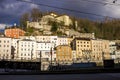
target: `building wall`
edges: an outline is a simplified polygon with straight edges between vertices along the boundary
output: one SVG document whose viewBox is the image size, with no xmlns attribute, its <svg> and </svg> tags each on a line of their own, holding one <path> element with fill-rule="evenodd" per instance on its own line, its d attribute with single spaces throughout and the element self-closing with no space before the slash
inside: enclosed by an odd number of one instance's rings
<svg viewBox="0 0 120 80">
<path fill-rule="evenodd" d="M 36 53 L 36 42 L 31 40 L 23 40 L 19 41 L 18 45 L 19 43 L 18 54 L 20 60 L 35 60 L 37 56 Z"/>
<path fill-rule="evenodd" d="M 36 41 L 35 36 L 20 36 L 20 38 L 21 40 L 26 39 L 34 40 L 35 42 L 35 39 Z"/>
<path fill-rule="evenodd" d="M 25 33 L 26 32 L 18 28 L 14 28 L 12 29 L 5 29 L 5 35 L 6 37 L 15 38 L 19 38 L 20 36 L 24 36 Z"/>
<path fill-rule="evenodd" d="M 74 38 L 72 38 L 68 37 L 67 40 L 69 46 L 71 46 L 71 44 Z"/>
<path fill-rule="evenodd" d="M 103 49 L 103 53 L 104 59 L 111 59 L 110 54 L 109 41 L 110 40 L 101 40 L 103 41 L 102 45 Z"/>
<path fill-rule="evenodd" d="M 36 41 L 41 42 L 49 42 L 53 44 L 52 46 L 55 47 L 58 45 L 58 39 L 57 41 L 58 37 L 56 36 L 36 36 L 35 35 Z"/>
<path fill-rule="evenodd" d="M 111 59 L 115 59 L 115 52 L 117 49 L 116 43 L 112 41 L 109 42 L 109 46 L 110 50 L 109 48 L 110 52 L 110 55 Z"/>
<path fill-rule="evenodd" d="M 73 24 L 71 18 L 70 20 L 69 16 L 65 15 L 61 15 L 63 16 L 60 16 L 56 18 L 58 22 L 60 21 L 64 22 L 64 25 L 68 26 L 72 24 Z"/>
<path fill-rule="evenodd" d="M 72 54 L 73 62 L 76 62 L 76 58 L 77 60 L 76 55 L 76 50 L 72 50 Z"/>
<path fill-rule="evenodd" d="M 102 62 L 103 58 L 103 44 L 102 40 L 93 39 L 95 40 L 91 40 L 92 48 L 92 54 L 91 58 L 93 62 Z"/>
<path fill-rule="evenodd" d="M 0 59 L 9 59 L 7 60 L 11 59 L 11 38 L 0 37 Z"/>
<path fill-rule="evenodd" d="M 47 42 L 45 43 L 41 42 L 37 42 L 36 45 L 36 50 L 38 60 L 40 57 L 40 54 L 42 59 L 44 61 L 51 61 L 51 52 L 52 54 L 52 60 L 55 61 L 56 57 L 55 51 L 54 50 L 53 43 Z M 51 50 L 52 48 L 52 52 Z"/>
<path fill-rule="evenodd" d="M 76 56 L 78 61 L 82 61 L 85 62 L 90 60 L 91 54 L 91 43 L 89 39 L 76 39 Z"/>
<path fill-rule="evenodd" d="M 51 41 L 49 41 L 55 45 L 53 45 L 54 47 L 58 46 L 58 36 L 51 36 L 50 39 L 51 37 Z"/>
<path fill-rule="evenodd" d="M 58 37 L 58 45 L 68 45 L 68 41 L 67 37 Z"/>
<path fill-rule="evenodd" d="M 20 39 L 12 39 L 12 43 L 11 46 L 12 44 L 11 51 L 12 55 L 13 53 L 12 58 L 13 59 L 17 60 L 18 58 L 18 45 L 19 47 L 18 42 Z"/>
<path fill-rule="evenodd" d="M 41 42 L 50 42 L 51 40 L 50 36 L 35 36 L 36 40 L 36 41 Z"/>
<path fill-rule="evenodd" d="M 120 63 L 120 50 L 116 50 L 115 53 L 115 61 L 116 63 Z"/>
<path fill-rule="evenodd" d="M 41 50 L 40 52 L 39 50 L 36 51 L 37 52 L 37 60 L 40 60 L 40 56 L 41 56 L 41 60 L 42 62 L 49 62 L 50 63 L 51 62 L 51 59 L 52 59 L 52 62 L 56 62 L 56 52 L 53 49 L 52 52 L 50 50 Z M 53 54 L 51 55 L 51 53 Z M 52 57 L 52 58 L 51 58 Z"/>
<path fill-rule="evenodd" d="M 64 45 L 59 45 L 61 46 L 57 46 L 56 51 L 56 59 L 58 63 L 67 63 L 72 62 L 73 58 L 72 57 L 72 50 L 70 46 Z"/>
<path fill-rule="evenodd" d="M 31 22 L 27 21 L 27 29 L 28 27 L 32 27 L 38 29 L 40 29 L 44 27 L 42 26 L 41 25 L 39 22 Z"/>
</svg>

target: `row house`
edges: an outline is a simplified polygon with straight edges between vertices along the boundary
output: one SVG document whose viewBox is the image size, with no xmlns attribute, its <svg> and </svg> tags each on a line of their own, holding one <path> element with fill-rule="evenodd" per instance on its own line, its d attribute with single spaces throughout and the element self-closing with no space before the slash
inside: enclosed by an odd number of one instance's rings
<svg viewBox="0 0 120 80">
<path fill-rule="evenodd" d="M 115 53 L 115 63 L 120 63 L 120 50 L 116 50 Z"/>
<path fill-rule="evenodd" d="M 0 37 L 0 58 L 3 59 L 7 59 L 24 60 L 40 60 L 40 58 L 44 61 L 51 61 L 64 62 L 64 63 L 68 61 L 69 62 L 90 62 L 101 62 L 105 59 L 111 59 L 110 52 L 110 48 L 109 43 L 111 43 L 107 40 L 94 39 L 86 38 L 74 38 L 66 37 L 48 36 L 24 36 L 20 39 L 14 39 L 10 38 Z"/>
<path fill-rule="evenodd" d="M 102 46 L 103 50 L 102 48 L 103 54 L 103 59 L 111 59 L 110 54 L 109 41 L 110 40 L 102 40 L 103 42 Z"/>
<path fill-rule="evenodd" d="M 43 43 L 45 42 L 38 42 L 36 43 L 36 47 L 37 59 L 41 60 L 40 59 L 40 57 L 42 61 L 51 61 L 51 60 L 52 59 L 52 61 L 54 61 L 56 60 L 56 52 L 55 54 L 53 43 L 47 42 Z M 52 57 L 52 58 L 51 58 L 51 57 Z"/>
<path fill-rule="evenodd" d="M 109 42 L 109 47 L 111 59 L 115 59 L 115 53 L 117 49 L 116 42 L 112 41 Z"/>
<path fill-rule="evenodd" d="M 7 60 L 11 59 L 11 38 L 1 37 L 0 38 L 0 59 L 7 59 Z"/>
<path fill-rule="evenodd" d="M 58 45 L 68 45 L 68 41 L 67 37 L 58 37 Z"/>
<path fill-rule="evenodd" d="M 11 58 L 15 60 L 17 60 L 19 56 L 18 55 L 18 50 L 19 46 L 18 43 L 20 39 L 15 38 L 17 39 L 13 38 L 11 42 L 11 51 L 12 57 Z"/>
<path fill-rule="evenodd" d="M 73 61 L 72 50 L 70 46 L 66 45 L 60 45 L 56 47 L 56 62 L 61 64 L 72 63 Z"/>
<path fill-rule="evenodd" d="M 110 59 L 109 46 L 109 41 L 107 40 L 100 40 L 96 39 L 84 38 L 75 38 L 72 42 L 71 44 L 72 50 L 76 51 L 76 61 L 85 62 L 90 62 L 88 61 L 93 62 L 101 62 L 105 59 Z"/>
<path fill-rule="evenodd" d="M 92 39 L 91 42 L 92 46 L 91 44 L 92 49 L 91 60 L 91 61 L 96 62 L 102 62 L 103 58 L 103 41 L 101 40 Z"/>
<path fill-rule="evenodd" d="M 55 45 L 52 46 L 57 46 L 58 45 L 57 40 L 58 37 L 56 36 L 35 36 L 35 40 L 39 42 L 49 42 Z"/>
<path fill-rule="evenodd" d="M 90 57 L 92 52 L 91 47 L 91 43 L 89 38 L 75 38 L 71 44 L 72 49 L 75 50 L 76 50 L 76 61 L 80 61 L 84 62 L 85 60 L 85 62 L 90 60 Z"/>
<path fill-rule="evenodd" d="M 20 39 L 21 40 L 26 39 L 35 40 L 36 41 L 35 37 L 33 36 L 20 36 L 19 40 Z"/>
<path fill-rule="evenodd" d="M 71 43 L 74 38 L 69 37 L 65 37 L 51 36 L 20 36 L 20 39 L 27 39 L 34 40 L 40 42 L 45 42 L 43 43 L 49 42 L 53 44 L 53 47 L 55 47 L 59 45 L 69 45 L 69 47 Z"/>
<path fill-rule="evenodd" d="M 36 54 L 36 41 L 31 40 L 27 39 L 23 39 L 25 40 L 20 40 L 18 43 L 19 47 L 18 48 L 18 59 L 21 60 L 36 60 L 37 55 Z"/>
</svg>

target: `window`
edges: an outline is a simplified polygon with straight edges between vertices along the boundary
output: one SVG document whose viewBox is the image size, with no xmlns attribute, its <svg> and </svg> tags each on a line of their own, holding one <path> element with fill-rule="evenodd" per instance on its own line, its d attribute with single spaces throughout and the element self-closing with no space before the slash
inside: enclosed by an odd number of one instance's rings
<svg viewBox="0 0 120 80">
<path fill-rule="evenodd" d="M 54 40 L 57 40 L 57 38 L 54 38 Z"/>
</svg>

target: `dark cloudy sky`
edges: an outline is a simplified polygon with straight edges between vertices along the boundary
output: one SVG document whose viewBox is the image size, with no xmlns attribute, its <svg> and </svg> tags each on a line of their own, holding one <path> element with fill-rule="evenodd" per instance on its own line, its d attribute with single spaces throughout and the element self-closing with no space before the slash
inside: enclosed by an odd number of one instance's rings
<svg viewBox="0 0 120 80">
<path fill-rule="evenodd" d="M 38 8 L 42 11 L 53 11 L 64 14 L 67 14 L 71 16 L 75 16 L 79 17 L 92 19 L 96 20 L 100 20 L 102 17 L 95 16 L 91 15 L 88 15 L 80 13 L 72 12 L 64 10 L 53 8 L 48 7 L 44 6 L 37 5 L 24 2 L 22 2 L 15 0 L 0 0 L 0 24 L 9 24 L 18 23 L 19 21 L 20 16 L 24 13 L 29 11 L 33 8 Z M 108 5 L 107 3 L 107 5 L 95 3 L 89 2 L 88 1 L 93 1 L 103 2 L 107 2 L 112 3 L 113 0 L 89 0 L 87 1 L 83 0 L 25 0 L 28 1 L 34 1 L 34 3 L 38 3 L 47 5 L 54 6 L 62 8 L 70 9 L 80 11 L 87 13 L 99 14 L 99 15 L 115 17 L 116 18 L 120 18 L 120 5 L 118 6 L 112 5 Z M 116 0 L 118 1 L 114 4 L 119 4 L 120 2 L 120 0 Z"/>
</svg>

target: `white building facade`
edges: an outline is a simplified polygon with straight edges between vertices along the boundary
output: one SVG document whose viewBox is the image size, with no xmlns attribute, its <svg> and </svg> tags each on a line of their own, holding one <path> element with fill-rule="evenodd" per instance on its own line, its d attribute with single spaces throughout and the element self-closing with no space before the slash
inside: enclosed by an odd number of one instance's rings
<svg viewBox="0 0 120 80">
<path fill-rule="evenodd" d="M 37 56 L 36 51 L 36 41 L 29 40 L 25 39 L 27 40 L 20 40 L 18 43 L 19 46 L 18 51 L 18 59 L 21 60 L 36 60 Z"/>
<path fill-rule="evenodd" d="M 0 38 L 0 59 L 4 59 L 8 60 L 11 59 L 11 38 L 1 37 Z"/>
<path fill-rule="evenodd" d="M 111 59 L 115 59 L 115 53 L 117 49 L 116 43 L 112 41 L 109 42 L 110 53 Z"/>
<path fill-rule="evenodd" d="M 92 41 L 91 39 L 92 52 L 91 56 L 91 60 L 94 62 L 102 62 L 103 58 L 103 45 L 102 47 L 103 43 L 102 40 L 94 39 Z"/>
<path fill-rule="evenodd" d="M 12 39 L 11 44 L 12 42 L 11 46 L 12 44 L 11 48 L 11 52 L 13 55 L 12 54 L 12 59 L 13 59 L 17 60 L 18 58 L 18 41 L 21 39 Z"/>
<path fill-rule="evenodd" d="M 115 53 L 115 61 L 116 63 L 120 63 L 120 50 L 116 50 Z"/>
<path fill-rule="evenodd" d="M 40 59 L 41 56 L 41 60 L 44 62 L 47 61 L 47 62 L 51 61 L 51 57 L 52 57 L 52 61 L 55 61 L 56 59 L 56 54 L 54 53 L 55 51 L 54 50 L 53 43 L 48 42 L 42 43 L 44 42 L 37 42 L 36 46 L 37 48 L 36 49 L 37 55 L 37 59 Z"/>
<path fill-rule="evenodd" d="M 66 37 L 58 37 L 58 45 L 68 45 L 68 38 Z"/>
</svg>

